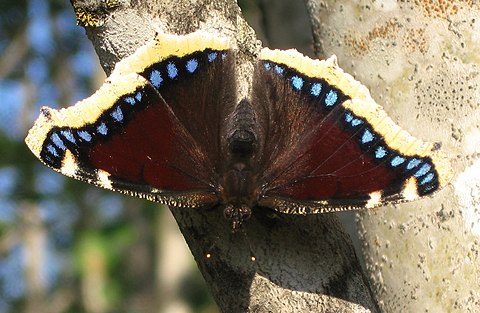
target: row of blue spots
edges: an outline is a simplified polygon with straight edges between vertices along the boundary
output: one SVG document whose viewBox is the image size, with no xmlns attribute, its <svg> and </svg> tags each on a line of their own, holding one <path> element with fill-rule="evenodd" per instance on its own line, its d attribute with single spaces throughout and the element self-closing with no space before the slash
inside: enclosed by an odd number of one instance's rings
<svg viewBox="0 0 480 313">
<path fill-rule="evenodd" d="M 347 111 L 344 116 L 344 118 L 345 122 L 346 122 L 353 127 L 355 127 L 364 123 L 363 120 L 360 119 L 350 112 Z M 376 135 L 369 128 L 365 128 L 367 129 L 364 129 L 361 137 L 361 143 L 363 144 L 367 144 L 371 142 L 375 139 Z M 385 158 L 388 154 L 388 150 L 385 146 L 380 145 L 378 146 L 377 146 L 374 153 L 376 159 L 381 159 Z"/>
<path fill-rule="evenodd" d="M 58 158 L 59 156 L 59 155 L 56 149 L 50 144 L 48 145 L 47 146 L 47 151 L 54 156 Z"/>
<path fill-rule="evenodd" d="M 60 157 L 58 149 L 65 151 L 67 148 L 64 142 L 58 133 L 54 132 L 50 137 L 50 141 L 54 144 L 48 144 L 46 147 L 47 151 L 56 158 Z M 60 134 L 64 137 L 71 143 L 76 144 L 76 140 L 71 130 L 60 130 Z M 84 131 L 78 131 L 77 133 L 79 137 L 85 141 L 89 141 L 93 138 L 88 132 Z"/>
<path fill-rule="evenodd" d="M 353 114 L 352 112 L 346 111 L 344 115 L 344 119 L 346 123 L 353 127 L 355 127 L 363 124 L 364 122 Z M 360 141 L 361 141 L 361 144 L 366 144 L 370 143 L 375 140 L 376 134 L 372 132 L 369 128 L 365 128 L 362 133 Z M 380 145 L 375 148 L 374 154 L 376 159 L 381 159 L 385 158 L 388 154 L 388 150 L 385 146 Z"/>
<path fill-rule="evenodd" d="M 418 168 L 413 175 L 418 180 L 420 185 L 424 185 L 429 183 L 433 181 L 435 177 L 435 174 L 431 172 L 432 166 L 431 164 L 425 162 L 418 158 L 414 157 L 408 160 L 403 156 L 397 155 L 392 157 L 389 162 L 392 167 L 398 167 L 406 162 L 405 170 L 408 171 Z M 364 122 L 352 113 L 348 111 L 344 115 L 344 121 L 353 127 L 363 124 Z M 361 139 L 361 144 L 366 144 L 372 142 L 375 138 L 376 135 L 369 129 L 367 127 L 363 132 Z M 374 154 L 376 159 L 382 159 L 386 157 L 389 153 L 388 148 L 380 145 L 375 148 Z"/>
<path fill-rule="evenodd" d="M 160 70 L 154 69 L 150 73 L 149 80 L 153 86 L 159 89 L 162 84 L 164 80 Z M 166 65 L 167 75 L 171 80 L 178 78 L 179 73 L 178 69 L 176 65 L 172 60 Z M 196 58 L 192 58 L 187 61 L 185 65 L 185 69 L 192 75 L 199 67 L 199 60 Z M 207 53 L 207 58 L 209 63 L 214 62 L 218 56 L 218 52 L 213 52 Z M 226 53 L 222 53 L 221 57 L 224 59 L 226 58 Z"/>
<path fill-rule="evenodd" d="M 58 149 L 65 151 L 67 148 L 63 140 L 59 135 L 59 134 L 63 136 L 67 141 L 73 144 L 77 144 L 73 131 L 69 129 L 63 129 L 58 132 L 60 133 L 55 132 L 51 134 L 50 139 L 51 144 L 46 146 L 47 151 L 52 155 L 57 158 L 61 157 L 60 156 Z M 140 103 L 143 97 L 143 92 L 140 90 L 133 95 L 130 95 L 124 98 L 125 103 L 133 105 Z M 110 116 L 116 121 L 122 123 L 124 118 L 124 115 L 119 105 L 117 105 L 114 110 L 110 112 Z M 76 134 L 82 141 L 89 142 L 93 139 L 93 135 L 89 131 L 85 130 L 75 130 Z M 108 128 L 105 122 L 101 122 L 96 128 L 96 132 L 104 136 L 108 135 Z"/>
<path fill-rule="evenodd" d="M 54 144 L 48 144 L 46 147 L 47 151 L 52 155 L 57 158 L 60 156 L 57 149 L 64 151 L 67 149 L 64 142 L 63 141 L 57 133 L 53 133 L 50 137 L 50 141 Z"/>
<path fill-rule="evenodd" d="M 66 149 L 66 147 L 64 143 L 57 133 L 54 133 L 51 137 L 51 139 L 55 146 L 56 146 L 62 150 L 65 151 Z"/>
<path fill-rule="evenodd" d="M 419 184 L 424 185 L 432 182 L 435 177 L 435 174 L 429 171 L 432 169 L 432 165 L 423 161 L 420 159 L 414 157 L 408 161 L 405 167 L 407 171 L 409 171 L 419 167 L 412 176 L 416 177 L 417 181 L 421 178 Z M 405 157 L 397 155 L 390 160 L 390 165 L 393 167 L 397 167 L 405 163 L 407 160 Z"/>
<path fill-rule="evenodd" d="M 424 163 L 414 174 L 414 176 L 418 178 L 422 176 L 423 176 L 428 173 L 431 168 L 431 165 L 427 163 Z"/>
<path fill-rule="evenodd" d="M 339 97 L 337 91 L 330 89 L 326 94 L 324 101 L 324 105 L 327 107 L 333 107 L 337 102 Z M 305 84 L 305 80 L 301 77 L 297 75 L 293 75 L 290 79 L 293 88 L 298 91 L 302 90 Z M 322 89 L 322 84 L 317 82 L 310 85 L 310 94 L 315 97 L 319 97 L 321 93 Z M 278 75 L 283 75 L 285 72 L 285 68 L 277 64 L 276 63 L 273 67 L 275 71 Z M 272 69 L 272 63 L 266 61 L 263 65 L 266 70 L 269 71 Z"/>
<path fill-rule="evenodd" d="M 432 168 L 431 164 L 425 163 L 414 173 L 414 176 L 418 179 L 422 178 L 420 181 L 420 185 L 424 185 L 431 182 L 434 179 L 435 175 L 431 172 L 430 171 Z"/>
<path fill-rule="evenodd" d="M 429 183 L 432 182 L 435 177 L 435 174 L 431 172 L 432 168 L 431 164 L 425 162 L 418 158 L 413 158 L 407 163 L 406 168 L 407 170 L 411 170 L 416 168 L 419 167 L 415 172 L 413 175 L 417 180 L 421 179 L 419 182 L 420 185 L 424 185 Z"/>
<path fill-rule="evenodd" d="M 46 160 L 54 164 L 61 160 L 60 150 L 64 152 L 67 150 L 67 147 L 62 139 L 56 131 L 50 135 L 50 143 L 46 147 L 46 153 L 48 153 L 45 157 Z M 60 134 L 64 136 L 69 142 L 76 144 L 76 140 L 74 136 L 72 131 L 67 129 L 68 130 L 60 130 Z M 76 132 L 78 136 L 85 141 L 89 142 L 92 138 L 91 134 L 84 130 L 80 130 Z M 51 155 L 52 156 L 56 159 L 52 159 Z M 51 156 L 47 155 L 50 154 Z"/>
<path fill-rule="evenodd" d="M 276 73 L 279 75 L 283 75 L 285 71 L 285 68 L 277 64 L 275 64 L 274 68 Z M 268 71 L 270 71 L 272 68 L 272 64 L 269 62 L 265 62 L 264 64 L 264 68 Z"/>
<path fill-rule="evenodd" d="M 134 95 L 136 96 L 128 96 L 124 98 L 124 101 L 129 104 L 133 106 L 134 105 L 141 102 L 143 95 L 141 91 L 139 91 Z"/>
<path fill-rule="evenodd" d="M 354 115 L 352 113 L 348 112 L 346 113 L 345 114 L 345 121 L 351 125 L 353 127 L 355 127 L 364 123 L 363 122 L 360 118 L 354 117 Z"/>
</svg>

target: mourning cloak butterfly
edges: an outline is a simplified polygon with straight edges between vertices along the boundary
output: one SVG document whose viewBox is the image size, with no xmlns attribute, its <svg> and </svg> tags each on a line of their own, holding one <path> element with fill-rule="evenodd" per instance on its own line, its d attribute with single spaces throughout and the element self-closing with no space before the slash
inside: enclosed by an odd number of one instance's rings
<svg viewBox="0 0 480 313">
<path fill-rule="evenodd" d="M 44 107 L 26 139 L 27 145 L 42 162 L 63 174 L 98 186 L 173 206 L 194 208 L 220 206 L 235 230 L 250 216 L 253 207 L 267 207 L 281 213 L 296 214 L 318 213 L 375 207 L 383 204 L 412 200 L 432 193 L 448 183 L 451 173 L 449 162 L 438 150 L 438 144 L 423 142 L 413 137 L 394 123 L 371 97 L 367 88 L 337 66 L 335 56 L 323 61 L 313 60 L 293 50 L 286 51 L 263 49 L 255 65 L 250 98 L 236 100 L 235 55 L 227 40 L 198 32 L 185 36 L 160 35 L 118 64 L 112 74 L 95 94 L 71 107 L 59 110 Z"/>
</svg>

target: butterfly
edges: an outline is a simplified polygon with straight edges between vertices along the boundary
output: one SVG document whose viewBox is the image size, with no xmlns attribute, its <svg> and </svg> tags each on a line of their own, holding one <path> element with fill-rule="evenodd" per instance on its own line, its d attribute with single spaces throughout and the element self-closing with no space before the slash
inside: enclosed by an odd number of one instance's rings
<svg viewBox="0 0 480 313">
<path fill-rule="evenodd" d="M 235 52 L 228 40 L 202 32 L 196 32 L 185 36 L 158 34 L 154 39 L 120 62 L 98 91 L 88 98 L 70 107 L 58 110 L 44 107 L 26 139 L 28 147 L 43 163 L 64 175 L 108 189 L 177 207 L 190 208 L 219 208 L 235 231 L 250 217 L 253 208 L 264 208 L 286 214 L 308 214 L 377 207 L 386 204 L 412 200 L 431 194 L 447 184 L 451 176 L 449 161 L 441 152 L 437 143 L 427 143 L 413 137 L 396 125 L 372 98 L 367 88 L 338 67 L 335 56 L 325 60 L 313 60 L 294 50 L 287 51 L 262 49 L 255 63 L 249 97 L 237 98 Z"/>
</svg>

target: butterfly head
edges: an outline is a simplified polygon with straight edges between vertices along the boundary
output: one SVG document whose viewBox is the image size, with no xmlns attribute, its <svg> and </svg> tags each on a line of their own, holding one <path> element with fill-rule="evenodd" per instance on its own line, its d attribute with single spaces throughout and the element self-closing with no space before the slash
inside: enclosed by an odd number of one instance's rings
<svg viewBox="0 0 480 313">
<path fill-rule="evenodd" d="M 249 206 L 245 205 L 230 205 L 232 204 L 225 206 L 223 213 L 226 220 L 227 219 L 232 225 L 232 231 L 235 232 L 240 229 L 241 226 L 243 222 L 244 221 L 249 219 L 251 215 L 251 209 Z"/>
<path fill-rule="evenodd" d="M 257 203 L 257 180 L 256 175 L 253 174 L 249 162 L 243 162 L 235 160 L 231 162 L 230 169 L 223 174 L 220 180 L 219 197 L 221 201 L 223 209 L 223 214 L 226 220 L 230 222 L 232 226 L 232 231 L 235 232 L 241 228 L 242 223 L 251 217 L 252 209 Z"/>
</svg>

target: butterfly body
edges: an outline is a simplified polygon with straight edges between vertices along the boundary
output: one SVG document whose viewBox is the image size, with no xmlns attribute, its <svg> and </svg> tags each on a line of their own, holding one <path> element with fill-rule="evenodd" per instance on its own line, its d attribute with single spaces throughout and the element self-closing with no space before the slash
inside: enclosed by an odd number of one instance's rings
<svg viewBox="0 0 480 313">
<path fill-rule="evenodd" d="M 448 160 L 439 150 L 439 144 L 423 142 L 413 137 L 394 123 L 371 97 L 367 89 L 338 67 L 334 58 L 324 61 L 312 60 L 295 51 L 262 50 L 254 68 L 251 92 L 248 98 L 238 100 L 235 76 L 235 53 L 226 40 L 203 33 L 194 33 L 187 36 L 160 35 L 129 57 L 121 61 L 103 86 L 93 96 L 69 108 L 60 110 L 44 109 L 27 137 L 26 141 L 33 153 L 49 166 L 66 175 L 109 189 L 174 206 L 187 208 L 220 207 L 235 231 L 250 216 L 254 207 L 267 207 L 280 213 L 307 214 L 376 207 L 382 204 L 413 200 L 436 191 L 449 182 L 451 171 Z"/>
</svg>

